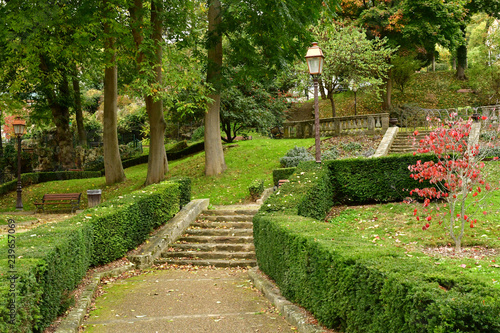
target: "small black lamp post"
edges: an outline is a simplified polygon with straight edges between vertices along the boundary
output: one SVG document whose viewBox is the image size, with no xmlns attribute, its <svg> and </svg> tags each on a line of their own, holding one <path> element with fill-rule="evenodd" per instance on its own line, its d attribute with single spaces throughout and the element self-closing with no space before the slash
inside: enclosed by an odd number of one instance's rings
<svg viewBox="0 0 500 333">
<path fill-rule="evenodd" d="M 13 123 L 14 132 L 17 138 L 18 144 L 18 170 L 17 193 L 17 197 L 16 210 L 23 210 L 22 195 L 21 171 L 21 144 L 22 136 L 24 133 L 26 123 L 21 117 L 17 117 Z"/>
<path fill-rule="evenodd" d="M 311 47 L 308 49 L 305 59 L 306 57 L 309 72 L 313 79 L 314 89 L 314 97 L 315 119 L 315 147 L 316 151 L 315 158 L 317 163 L 321 163 L 320 133 L 319 116 L 318 93 L 318 77 L 322 74 L 324 56 L 321 49 L 318 46 L 316 42 L 313 42 Z"/>
</svg>

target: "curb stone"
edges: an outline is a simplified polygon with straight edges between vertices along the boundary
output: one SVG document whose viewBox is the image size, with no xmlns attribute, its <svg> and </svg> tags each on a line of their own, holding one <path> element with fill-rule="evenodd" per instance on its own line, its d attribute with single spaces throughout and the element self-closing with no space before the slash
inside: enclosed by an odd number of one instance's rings
<svg viewBox="0 0 500 333">
<path fill-rule="evenodd" d="M 78 333 L 80 327 L 83 322 L 84 318 L 91 303 L 92 299 L 97 287 L 99 284 L 101 279 L 106 277 L 117 276 L 127 271 L 134 269 L 135 265 L 133 264 L 128 264 L 128 265 L 120 267 L 107 271 L 95 274 L 92 278 L 92 282 L 85 288 L 76 305 L 62 321 L 54 333 Z"/>
<path fill-rule="evenodd" d="M 305 317 L 301 308 L 289 301 L 281 295 L 280 291 L 277 286 L 263 275 L 256 266 L 248 271 L 249 276 L 256 288 L 263 293 L 263 294 L 280 312 L 290 324 L 296 327 L 300 333 L 321 333 L 326 332 L 321 326 L 307 323 L 307 318 Z"/>
</svg>

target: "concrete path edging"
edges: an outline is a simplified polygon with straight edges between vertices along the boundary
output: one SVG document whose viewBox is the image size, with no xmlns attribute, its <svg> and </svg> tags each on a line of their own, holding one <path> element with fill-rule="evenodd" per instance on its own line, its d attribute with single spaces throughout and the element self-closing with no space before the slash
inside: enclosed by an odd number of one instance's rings
<svg viewBox="0 0 500 333">
<path fill-rule="evenodd" d="M 76 305 L 62 321 L 54 333 L 78 333 L 80 325 L 82 324 L 88 309 L 92 301 L 93 296 L 102 278 L 113 276 L 117 276 L 129 270 L 133 269 L 136 265 L 131 264 L 120 267 L 108 271 L 95 274 L 92 278 L 92 282 L 87 286 L 81 295 Z"/>
<path fill-rule="evenodd" d="M 166 224 L 162 228 L 158 233 L 149 239 L 147 244 L 142 248 L 139 254 L 127 256 L 127 259 L 134 263 L 139 269 L 144 269 L 150 267 L 166 248 L 180 237 L 191 223 L 195 221 L 199 214 L 209 206 L 209 199 L 198 199 L 191 201 Z"/>
<path fill-rule="evenodd" d="M 301 308 L 289 301 L 281 295 L 279 288 L 272 282 L 263 275 L 257 267 L 248 270 L 249 276 L 256 288 L 263 293 L 263 294 L 280 312 L 291 325 L 295 326 L 300 333 L 322 333 L 326 331 L 318 325 L 307 323 L 306 317 L 305 317 Z"/>
</svg>

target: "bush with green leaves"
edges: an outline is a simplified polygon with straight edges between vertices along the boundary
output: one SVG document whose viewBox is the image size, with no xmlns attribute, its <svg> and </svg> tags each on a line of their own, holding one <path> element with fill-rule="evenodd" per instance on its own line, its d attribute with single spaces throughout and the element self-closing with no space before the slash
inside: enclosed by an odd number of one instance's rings
<svg viewBox="0 0 500 333">
<path fill-rule="evenodd" d="M 335 146 L 333 146 L 328 149 L 321 154 L 321 160 L 324 161 L 329 160 L 333 160 L 337 159 L 340 155 L 340 154 L 337 147 Z"/>
<path fill-rule="evenodd" d="M 283 180 L 287 179 L 295 172 L 296 168 L 297 167 L 292 167 L 288 168 L 282 168 L 273 170 L 273 182 L 274 186 L 278 186 L 279 180 Z"/>
<path fill-rule="evenodd" d="M 248 187 L 251 199 L 255 201 L 256 200 L 261 196 L 264 191 L 264 180 L 262 179 L 258 179 L 253 181 L 252 182 Z"/>
<path fill-rule="evenodd" d="M 204 133 L 205 129 L 204 126 L 201 126 L 197 128 L 193 131 L 193 133 L 191 137 L 191 141 L 196 141 L 203 140 L 204 138 Z"/>
<path fill-rule="evenodd" d="M 356 142 L 349 142 L 347 143 L 341 143 L 341 148 L 346 151 L 348 152 L 352 152 L 359 151 L 362 149 L 362 145 L 360 143 Z"/>
<path fill-rule="evenodd" d="M 299 147 L 295 146 L 295 147 L 288 151 L 285 156 L 280 159 L 280 162 L 281 166 L 285 168 L 294 167 L 298 166 L 299 163 L 306 161 L 313 161 L 314 159 L 313 155 L 304 147 Z"/>
<path fill-rule="evenodd" d="M 325 217 L 334 202 L 356 203 L 383 202 L 401 199 L 408 194 L 401 188 L 428 187 L 409 177 L 408 163 L 413 159 L 428 160 L 433 157 L 426 155 L 402 155 L 381 158 L 326 161 L 320 165 L 314 162 L 302 163 L 289 178 L 290 182 L 285 184 L 266 200 L 253 220 L 254 241 L 259 268 L 276 282 L 285 297 L 310 311 L 325 326 L 347 332 L 408 332 L 412 333 L 429 332 L 500 332 L 500 291 L 484 279 L 479 281 L 459 267 L 439 265 L 424 254 L 408 254 L 404 247 L 379 246 L 362 238 L 356 229 L 324 222 Z M 349 218 L 360 218 L 357 214 Z"/>
<path fill-rule="evenodd" d="M 85 275 L 90 266 L 107 263 L 124 256 L 126 252 L 136 247 L 144 241 L 154 229 L 168 221 L 179 209 L 179 183 L 163 182 L 103 203 L 87 210 L 55 225 L 43 225 L 24 233 L 16 234 L 16 268 L 17 272 L 15 324 L 10 324 L 10 314 L 9 305 L 12 298 L 9 292 L 11 281 L 8 274 L 0 274 L 0 332 L 42 332 L 59 315 L 63 314 L 71 302 L 71 293 Z M 6 273 L 9 269 L 9 263 L 6 257 L 0 259 L 0 270 Z M 8 246 L 5 238 L 0 237 L 0 248 L 2 252 L 7 253 Z"/>
</svg>

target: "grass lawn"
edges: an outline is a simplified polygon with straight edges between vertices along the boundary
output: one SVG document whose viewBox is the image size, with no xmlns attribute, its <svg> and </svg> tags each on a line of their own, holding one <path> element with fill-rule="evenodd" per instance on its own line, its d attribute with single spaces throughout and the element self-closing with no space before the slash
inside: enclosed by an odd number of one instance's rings
<svg viewBox="0 0 500 333">
<path fill-rule="evenodd" d="M 204 152 L 169 163 L 169 172 L 166 178 L 177 177 L 189 177 L 193 179 L 192 189 L 193 199 L 200 198 L 210 198 L 210 202 L 215 205 L 226 204 L 234 204 L 248 201 L 249 196 L 248 187 L 254 179 L 265 179 L 265 186 L 272 186 L 272 170 L 279 167 L 279 160 L 287 151 L 295 146 L 301 146 L 308 147 L 314 144 L 314 139 L 283 139 L 277 140 L 254 136 L 254 140 L 236 142 L 238 146 L 225 149 L 225 157 L 227 169 L 224 174 L 214 177 L 204 177 Z M 125 169 L 127 180 L 122 183 L 110 186 L 106 186 L 104 177 L 50 182 L 33 185 L 23 188 L 23 204 L 26 211 L 35 209 L 33 202 L 41 200 L 45 193 L 59 193 L 82 192 L 82 208 L 86 208 L 87 202 L 86 190 L 91 189 L 102 189 L 102 199 L 107 200 L 133 191 L 141 188 L 146 177 L 147 169 L 147 163 Z M 0 211 L 4 212 L 15 211 L 16 199 L 16 192 L 12 192 L 0 197 Z"/>
<path fill-rule="evenodd" d="M 481 277 L 481 279 L 500 288 L 500 191 L 493 191 L 487 202 L 474 217 L 478 220 L 473 229 L 467 224 L 462 243 L 463 250 L 462 254 L 453 253 L 454 245 L 448 234 L 445 223 L 441 225 L 435 222 L 425 232 L 422 228 L 426 221 L 417 221 L 412 210 L 422 204 L 391 203 L 337 208 L 337 211 L 325 226 L 329 237 L 354 239 L 361 244 L 370 244 L 374 247 L 392 247 L 406 250 L 409 259 L 432 261 L 436 265 L 448 266 L 458 274 L 470 274 Z M 491 171 L 491 183 L 498 184 L 500 177 L 499 162 L 486 162 Z M 482 214 L 483 210 L 487 211 L 486 215 Z"/>
</svg>

